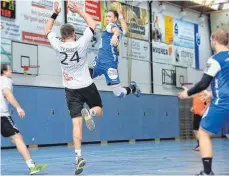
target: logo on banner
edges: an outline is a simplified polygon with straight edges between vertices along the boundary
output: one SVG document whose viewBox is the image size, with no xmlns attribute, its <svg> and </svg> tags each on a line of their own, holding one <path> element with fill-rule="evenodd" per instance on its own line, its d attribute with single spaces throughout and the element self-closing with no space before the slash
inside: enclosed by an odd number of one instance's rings
<svg viewBox="0 0 229 176">
<path fill-rule="evenodd" d="M 174 32 L 175 30 L 175 35 L 178 35 L 178 25 L 179 24 L 175 23 Z"/>
<path fill-rule="evenodd" d="M 149 48 L 148 47 L 147 45 L 144 45 L 144 49 L 145 51 Z"/>
<path fill-rule="evenodd" d="M 181 57 L 185 59 L 184 60 L 191 62 L 193 61 L 194 57 L 194 53 L 183 50 L 181 52 Z"/>
<path fill-rule="evenodd" d="M 172 47 L 168 47 L 168 49 L 161 48 L 153 47 L 153 52 L 156 53 L 160 54 L 167 55 L 171 56 L 172 52 Z"/>
</svg>

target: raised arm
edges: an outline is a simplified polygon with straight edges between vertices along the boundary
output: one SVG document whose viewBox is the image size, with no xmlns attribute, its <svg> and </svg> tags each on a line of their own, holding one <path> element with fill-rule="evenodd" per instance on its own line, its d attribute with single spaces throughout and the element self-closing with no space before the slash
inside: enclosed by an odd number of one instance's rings
<svg viewBox="0 0 229 176">
<path fill-rule="evenodd" d="M 56 1 L 54 3 L 54 9 L 55 11 L 49 19 L 47 23 L 44 28 L 45 35 L 46 35 L 52 30 L 54 23 L 54 22 L 58 15 L 61 11 L 61 9 L 59 7 L 59 3 L 60 2 Z"/>
<path fill-rule="evenodd" d="M 118 15 L 119 13 L 119 18 L 121 25 L 121 26 L 123 30 L 123 34 L 126 35 L 127 35 L 129 31 L 128 32 L 128 27 L 124 18 L 123 14 L 123 10 L 121 4 L 117 9 Z"/>
</svg>

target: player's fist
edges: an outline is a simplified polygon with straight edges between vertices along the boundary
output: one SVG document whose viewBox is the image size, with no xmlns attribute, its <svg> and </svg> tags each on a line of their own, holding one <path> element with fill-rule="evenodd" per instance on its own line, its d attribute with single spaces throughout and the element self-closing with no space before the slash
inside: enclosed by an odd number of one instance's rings
<svg viewBox="0 0 229 176">
<path fill-rule="evenodd" d="M 111 41 L 111 45 L 116 46 L 117 46 L 119 42 L 118 37 L 119 36 L 113 35 Z"/>
</svg>

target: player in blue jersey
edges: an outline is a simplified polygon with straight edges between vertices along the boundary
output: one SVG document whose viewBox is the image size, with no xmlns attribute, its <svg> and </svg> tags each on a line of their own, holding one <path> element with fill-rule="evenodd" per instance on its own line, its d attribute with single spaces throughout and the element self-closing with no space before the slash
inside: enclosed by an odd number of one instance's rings
<svg viewBox="0 0 229 176">
<path fill-rule="evenodd" d="M 134 81 L 131 81 L 130 86 L 128 87 L 122 87 L 120 84 L 120 80 L 118 70 L 118 46 L 120 39 L 122 35 L 126 35 L 128 32 L 128 28 L 126 23 L 122 14 L 122 9 L 121 5 L 120 5 L 117 10 L 118 11 L 111 10 L 107 12 L 106 17 L 106 21 L 107 25 L 105 29 L 102 33 L 101 42 L 99 49 L 98 56 L 95 58 L 93 66 L 94 66 L 93 71 L 91 68 L 90 71 L 93 79 L 94 78 L 103 75 L 105 76 L 107 85 L 112 87 L 114 95 L 118 97 L 122 98 L 131 93 L 135 94 L 138 98 L 141 94 L 141 92 L 137 85 Z M 121 26 L 117 24 L 117 23 L 118 18 L 120 20 Z"/>
<path fill-rule="evenodd" d="M 211 48 L 215 51 L 215 55 L 209 58 L 207 62 L 207 68 L 200 82 L 198 82 L 195 86 L 190 89 L 184 88 L 184 91 L 179 94 L 180 99 L 185 99 L 194 94 L 198 93 L 203 90 L 205 90 L 211 83 L 212 99 L 211 104 L 203 116 L 198 133 L 199 133 L 200 151 L 204 168 L 198 175 L 215 175 L 212 171 L 212 166 L 213 150 L 211 140 L 211 134 L 217 134 L 229 121 L 229 55 L 228 40 L 229 36 L 227 31 L 221 29 L 217 29 L 211 36 Z"/>
</svg>

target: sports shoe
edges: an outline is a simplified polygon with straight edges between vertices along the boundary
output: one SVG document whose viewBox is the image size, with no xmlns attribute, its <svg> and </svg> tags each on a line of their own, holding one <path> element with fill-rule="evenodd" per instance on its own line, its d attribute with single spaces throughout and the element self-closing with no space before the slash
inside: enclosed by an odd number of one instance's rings
<svg viewBox="0 0 229 176">
<path fill-rule="evenodd" d="M 200 173 L 195 176 L 209 175 L 214 175 L 214 173 L 212 171 L 208 174 L 207 174 L 203 171 L 200 172 Z"/>
<path fill-rule="evenodd" d="M 133 90 L 135 87 L 136 90 L 132 93 L 135 94 L 136 97 L 140 97 L 141 95 L 141 91 L 139 87 L 137 85 L 135 81 L 131 81 L 130 84 L 130 86 Z"/>
<path fill-rule="evenodd" d="M 47 164 L 35 164 L 35 167 L 33 167 L 29 169 L 30 171 L 30 175 L 35 174 L 43 170 L 47 167 Z"/>
<path fill-rule="evenodd" d="M 77 161 L 76 165 L 75 174 L 76 175 L 77 175 L 83 172 L 83 167 L 85 166 L 86 162 L 81 156 Z"/>
<path fill-rule="evenodd" d="M 94 131 L 95 129 L 95 124 L 93 119 L 89 112 L 86 108 L 83 108 L 81 111 L 82 116 L 85 120 L 87 128 L 91 131 Z"/>
</svg>

